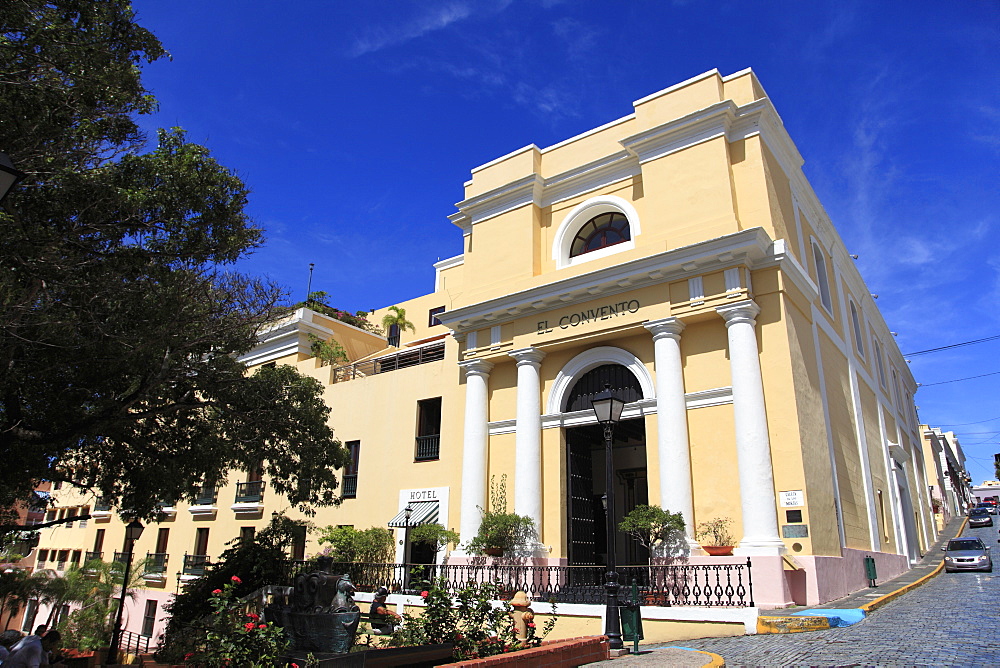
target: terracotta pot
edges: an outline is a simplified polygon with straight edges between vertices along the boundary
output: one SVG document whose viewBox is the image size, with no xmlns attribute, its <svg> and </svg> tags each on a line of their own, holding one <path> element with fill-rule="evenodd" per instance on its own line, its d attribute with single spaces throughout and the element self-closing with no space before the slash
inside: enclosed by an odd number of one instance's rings
<svg viewBox="0 0 1000 668">
<path fill-rule="evenodd" d="M 499 557 L 503 556 L 503 548 L 497 547 L 484 548 L 484 553 L 489 556 L 495 557 Z"/>
<path fill-rule="evenodd" d="M 732 554 L 734 546 L 701 546 L 710 556 L 728 556 Z"/>
</svg>

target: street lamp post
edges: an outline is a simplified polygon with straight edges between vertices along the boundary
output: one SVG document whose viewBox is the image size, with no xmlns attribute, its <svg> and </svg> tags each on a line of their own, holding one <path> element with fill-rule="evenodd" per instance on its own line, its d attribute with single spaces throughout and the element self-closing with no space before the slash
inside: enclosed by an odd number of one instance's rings
<svg viewBox="0 0 1000 668">
<path fill-rule="evenodd" d="M 118 608 L 116 612 L 115 624 L 106 662 L 110 666 L 118 663 L 118 656 L 122 633 L 121 622 L 128 587 L 134 543 L 142 534 L 144 527 L 137 519 L 133 519 L 125 528 L 125 538 L 123 548 L 123 557 L 125 565 Z"/>
<path fill-rule="evenodd" d="M 405 523 L 404 532 L 404 549 L 403 553 L 404 571 L 404 589 L 409 588 L 409 568 L 408 564 L 410 555 L 409 535 L 410 531 L 410 521 L 413 510 L 412 506 L 408 503 L 404 510 Z"/>
<path fill-rule="evenodd" d="M 623 647 L 618 604 L 619 583 L 616 568 L 616 547 L 614 478 L 612 445 L 615 426 L 620 420 L 625 403 L 611 392 L 610 384 L 605 384 L 604 390 L 592 397 L 592 406 L 598 421 L 603 428 L 606 452 L 606 523 L 607 569 L 605 585 L 606 595 L 605 634 L 609 639 L 610 649 L 619 649 Z"/>
</svg>

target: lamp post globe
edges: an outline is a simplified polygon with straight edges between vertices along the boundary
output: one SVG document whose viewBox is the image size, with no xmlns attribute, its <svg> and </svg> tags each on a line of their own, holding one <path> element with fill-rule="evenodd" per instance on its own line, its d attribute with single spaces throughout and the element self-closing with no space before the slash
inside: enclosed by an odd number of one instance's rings
<svg viewBox="0 0 1000 668">
<path fill-rule="evenodd" d="M 610 384 L 605 384 L 604 390 L 592 397 L 592 407 L 598 422 L 602 426 L 605 443 L 605 495 L 607 563 L 607 570 L 605 582 L 606 598 L 605 631 L 611 649 L 619 649 L 623 648 L 618 601 L 619 584 L 616 569 L 616 549 L 614 475 L 612 446 L 615 426 L 620 421 L 625 403 L 611 391 Z"/>
</svg>

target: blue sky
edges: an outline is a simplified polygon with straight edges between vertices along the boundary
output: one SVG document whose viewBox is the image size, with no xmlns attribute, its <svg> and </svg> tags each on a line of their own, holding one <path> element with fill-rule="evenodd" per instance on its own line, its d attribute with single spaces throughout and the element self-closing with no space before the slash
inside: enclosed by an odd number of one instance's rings
<svg viewBox="0 0 1000 668">
<path fill-rule="evenodd" d="M 269 276 L 301 300 L 305 294 L 309 262 L 316 263 L 313 288 L 329 292 L 335 305 L 352 311 L 388 305 L 432 290 L 434 261 L 461 253 L 461 232 L 447 221 L 473 168 L 532 142 L 542 148 L 630 113 L 632 101 L 716 67 L 724 75 L 752 66 L 806 161 L 803 169 L 851 252 L 859 255 L 858 265 L 904 353 L 1000 335 L 1000 61 L 1000 4 L 996 0 L 795 2 L 518 0 L 384 1 L 136 0 L 139 22 L 156 33 L 173 57 L 146 67 L 145 81 L 161 102 L 158 114 L 143 121 L 145 128 L 182 126 L 252 187 L 250 213 L 267 232 L 267 245 L 240 266 L 244 271 Z M 946 382 L 1000 371 L 1000 339 L 912 357 L 922 422 L 957 431 L 976 482 L 992 477 L 992 454 L 1000 451 L 1000 375 Z"/>
</svg>

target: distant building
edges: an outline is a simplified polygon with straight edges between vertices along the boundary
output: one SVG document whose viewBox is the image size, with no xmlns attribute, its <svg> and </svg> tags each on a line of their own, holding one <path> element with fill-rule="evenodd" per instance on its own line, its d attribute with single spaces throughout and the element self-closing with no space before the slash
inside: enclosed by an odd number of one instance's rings
<svg viewBox="0 0 1000 668">
<path fill-rule="evenodd" d="M 464 237 L 464 253 L 437 263 L 434 290 L 401 304 L 417 331 L 402 331 L 400 345 L 316 311 L 302 308 L 262 334 L 260 346 L 243 360 L 250 366 L 288 363 L 323 382 L 337 435 L 351 450 L 351 463 L 342 475 L 344 502 L 311 518 L 316 525 L 393 526 L 403 543 L 402 515 L 409 505 L 414 522 L 437 521 L 460 532 L 464 544 L 437 555 L 399 544 L 397 561 L 469 563 L 464 543 L 477 534 L 490 483 L 507 476 L 512 510 L 533 519 L 540 540 L 521 561 L 546 568 L 606 563 L 604 444 L 589 402 L 606 384 L 628 403 L 615 435 L 613 477 L 617 521 L 637 504 L 656 504 L 683 514 L 689 528 L 679 556 L 692 564 L 752 563 L 755 603 L 761 607 L 823 603 L 867 586 L 862 558 L 873 555 L 881 580 L 907 570 L 936 539 L 931 496 L 936 491 L 954 513 L 964 502 L 944 442 L 927 461 L 912 399 L 917 385 L 853 260 L 801 170 L 803 160 L 754 73 L 748 70 L 724 77 L 714 70 L 634 102 L 633 113 L 545 149 L 530 145 L 474 169 L 452 221 Z M 129 630 L 157 633 L 170 590 L 219 555 L 227 541 L 265 526 L 273 510 L 287 510 L 253 466 L 221 489 L 207 488 L 199 501 L 165 508 L 166 521 L 147 529 L 136 548 L 162 563 L 129 618 Z M 51 530 L 40 549 L 47 561 L 64 565 L 79 551 L 109 552 L 122 542 L 122 524 L 96 504 L 90 525 Z M 707 557 L 697 543 L 697 525 L 716 518 L 732 519 L 736 557 Z M 332 368 L 311 357 L 309 334 L 339 340 L 351 363 Z M 625 537 L 617 539 L 618 564 L 645 564 L 650 556 Z M 600 633 L 600 606 L 578 611 L 577 630 Z M 311 541 L 292 547 L 300 553 L 316 551 Z M 679 611 L 657 610 L 663 621 Z"/>
<path fill-rule="evenodd" d="M 973 500 L 965 464 L 965 454 L 954 432 L 944 432 L 938 428 L 921 425 L 920 429 L 923 437 L 923 457 L 927 471 L 929 489 L 935 509 L 935 516 L 939 530 L 953 518 L 964 514 Z"/>
</svg>

